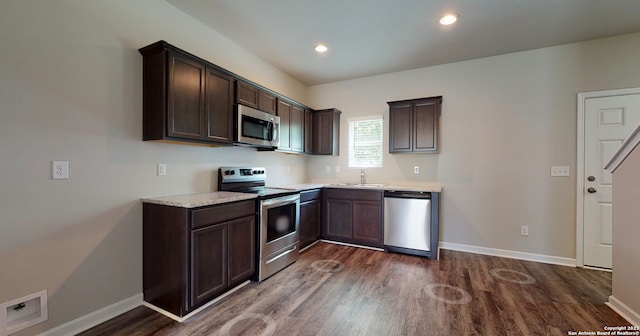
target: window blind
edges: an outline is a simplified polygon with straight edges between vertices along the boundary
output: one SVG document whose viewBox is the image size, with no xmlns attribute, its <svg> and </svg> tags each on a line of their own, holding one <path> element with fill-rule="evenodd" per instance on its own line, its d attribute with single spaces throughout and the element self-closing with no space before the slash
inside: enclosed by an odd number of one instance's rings
<svg viewBox="0 0 640 336">
<path fill-rule="evenodd" d="M 383 142 L 383 121 L 382 116 L 375 116 L 371 117 L 351 118 L 348 119 L 349 128 L 348 159 L 348 166 L 351 168 L 361 168 L 382 167 L 383 149 L 382 140 Z"/>
</svg>

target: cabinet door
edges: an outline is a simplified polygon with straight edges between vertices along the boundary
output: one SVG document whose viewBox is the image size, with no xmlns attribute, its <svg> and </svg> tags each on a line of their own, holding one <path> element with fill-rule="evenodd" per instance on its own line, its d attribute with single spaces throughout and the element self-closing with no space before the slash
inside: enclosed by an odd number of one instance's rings
<svg viewBox="0 0 640 336">
<path fill-rule="evenodd" d="M 367 201 L 353 200 L 353 238 L 355 242 L 365 245 L 379 247 L 383 246 L 382 202 L 373 201 Z"/>
<path fill-rule="evenodd" d="M 200 63 L 177 54 L 169 53 L 169 72 L 167 106 L 167 136 L 171 137 L 189 139 L 202 139 L 204 134 L 203 131 L 204 109 L 205 67 Z"/>
<path fill-rule="evenodd" d="M 207 131 L 207 135 L 206 139 L 218 142 L 231 143 L 233 139 L 233 78 L 221 72 L 211 68 L 207 68 L 206 77 L 205 111 Z"/>
<path fill-rule="evenodd" d="M 414 105 L 413 127 L 412 131 L 414 135 L 413 150 L 415 152 L 437 152 L 438 149 L 437 144 L 438 118 L 438 102 L 432 100 L 425 102 L 419 102 Z"/>
<path fill-rule="evenodd" d="M 310 154 L 313 153 L 313 113 L 311 110 L 305 109 L 304 114 L 304 153 Z"/>
<path fill-rule="evenodd" d="M 258 109 L 258 88 L 248 83 L 238 80 L 236 83 L 236 102 L 243 105 Z"/>
<path fill-rule="evenodd" d="M 292 105 L 284 101 L 280 100 L 278 103 L 277 114 L 280 118 L 280 143 L 277 149 L 286 150 L 291 150 L 290 131 L 290 127 L 291 111 Z"/>
<path fill-rule="evenodd" d="M 255 272 L 255 228 L 256 224 L 254 215 L 233 220 L 227 223 L 228 229 L 228 244 L 229 248 L 228 271 L 229 285 L 233 286 L 253 276 Z"/>
<path fill-rule="evenodd" d="M 320 222 L 321 214 L 320 209 L 321 209 L 319 200 L 313 200 L 300 204 L 300 230 L 299 232 L 300 248 L 303 248 L 307 246 L 320 238 L 321 230 Z"/>
<path fill-rule="evenodd" d="M 352 201 L 343 199 L 326 199 L 324 204 L 325 212 L 324 222 L 325 236 L 330 239 L 334 239 L 342 241 L 349 241 L 353 238 L 352 209 Z"/>
<path fill-rule="evenodd" d="M 409 103 L 390 106 L 389 117 L 390 121 L 389 126 L 389 142 L 389 153 L 408 152 L 412 152 L 412 146 L 413 129 L 412 124 L 412 104 Z"/>
<path fill-rule="evenodd" d="M 191 286 L 190 305 L 192 308 L 200 305 L 206 302 L 228 288 L 227 269 L 227 225 L 223 224 L 219 224 L 192 231 L 191 236 Z"/>
<path fill-rule="evenodd" d="M 333 155 L 333 127 L 332 129 L 333 121 L 333 116 L 331 112 L 325 111 L 319 111 L 314 114 L 314 132 L 313 130 L 314 138 L 313 144 L 314 148 L 314 154 L 323 155 Z"/>
<path fill-rule="evenodd" d="M 258 90 L 258 109 L 264 112 L 270 113 L 275 115 L 276 113 L 277 106 L 276 104 L 277 100 L 275 96 L 267 92 L 262 90 Z"/>
<path fill-rule="evenodd" d="M 300 153 L 304 152 L 304 126 L 305 128 L 304 119 L 304 109 L 296 105 L 292 105 L 290 116 L 290 146 L 291 150 Z"/>
</svg>

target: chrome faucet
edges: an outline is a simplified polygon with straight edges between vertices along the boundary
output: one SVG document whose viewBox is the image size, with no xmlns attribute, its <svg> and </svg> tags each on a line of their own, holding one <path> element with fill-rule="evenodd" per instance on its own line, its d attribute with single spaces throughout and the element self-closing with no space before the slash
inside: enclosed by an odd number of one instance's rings
<svg viewBox="0 0 640 336">
<path fill-rule="evenodd" d="M 364 169 L 361 169 L 360 172 L 360 184 L 365 184 L 365 178 Z"/>
</svg>

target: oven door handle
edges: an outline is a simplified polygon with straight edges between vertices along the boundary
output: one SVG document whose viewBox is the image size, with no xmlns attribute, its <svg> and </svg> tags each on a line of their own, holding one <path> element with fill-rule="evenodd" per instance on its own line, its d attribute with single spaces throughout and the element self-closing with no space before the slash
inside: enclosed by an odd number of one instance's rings
<svg viewBox="0 0 640 336">
<path fill-rule="evenodd" d="M 267 261 L 266 260 L 266 264 L 268 264 L 286 255 L 295 251 L 297 247 L 297 246 L 298 245 L 294 246 L 290 249 L 281 253 L 276 256 L 272 258 Z"/>
<path fill-rule="evenodd" d="M 264 200 L 262 202 L 262 206 L 270 208 L 289 204 L 294 203 L 299 200 L 299 196 L 300 195 L 296 194 L 295 195 L 287 196 Z"/>
</svg>

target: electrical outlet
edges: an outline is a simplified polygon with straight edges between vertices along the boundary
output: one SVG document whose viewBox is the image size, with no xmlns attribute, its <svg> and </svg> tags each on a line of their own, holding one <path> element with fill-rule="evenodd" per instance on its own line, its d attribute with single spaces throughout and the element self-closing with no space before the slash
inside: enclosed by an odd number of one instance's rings
<svg viewBox="0 0 640 336">
<path fill-rule="evenodd" d="M 556 176 L 565 177 L 570 176 L 570 167 L 568 166 L 551 166 L 551 176 Z"/>
<path fill-rule="evenodd" d="M 289 173 L 291 172 L 291 168 L 290 165 L 287 165 L 286 168 L 286 172 Z"/>
<path fill-rule="evenodd" d="M 55 179 L 69 179 L 69 161 L 53 161 L 52 168 L 52 178 Z"/>
<path fill-rule="evenodd" d="M 520 235 L 524 236 L 528 236 L 529 232 L 528 234 L 528 226 L 521 226 L 521 230 Z"/>
<path fill-rule="evenodd" d="M 340 166 L 335 166 L 334 172 L 335 171 L 337 173 L 341 172 L 340 171 Z"/>
<path fill-rule="evenodd" d="M 325 171 L 327 173 L 331 173 L 331 166 L 326 166 Z"/>
<path fill-rule="evenodd" d="M 420 172 L 419 166 L 415 165 L 417 166 L 414 166 L 414 174 L 419 174 L 419 170 Z"/>
<path fill-rule="evenodd" d="M 166 176 L 167 174 L 167 164 L 162 163 L 158 163 L 157 171 L 157 175 L 160 176 Z"/>
</svg>

